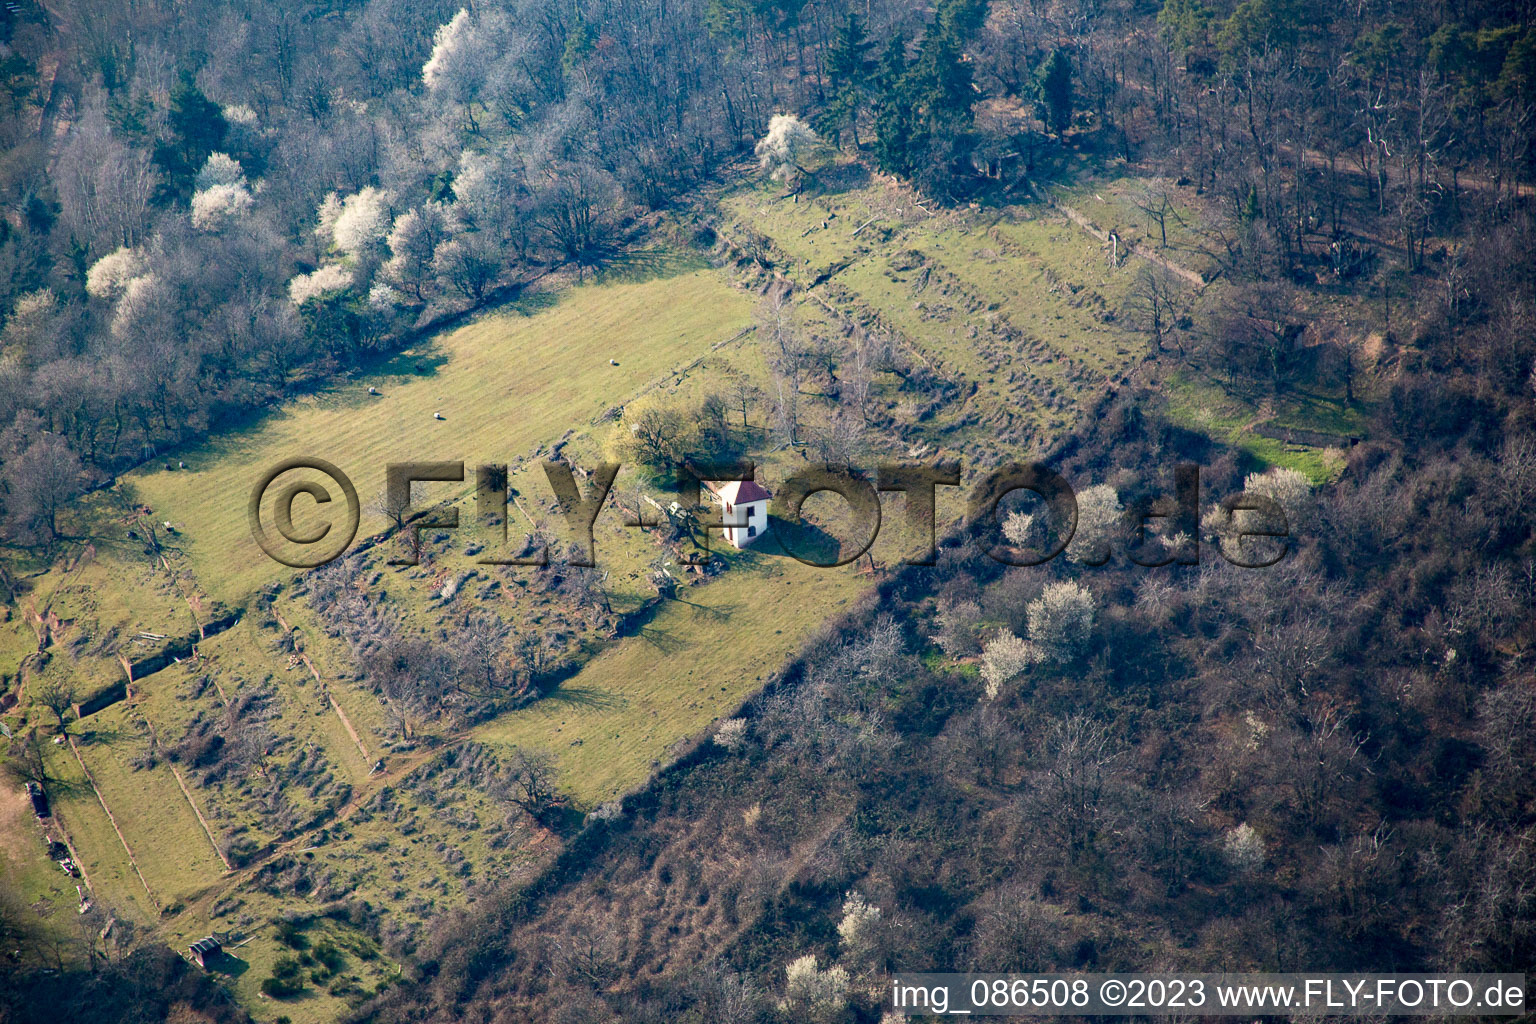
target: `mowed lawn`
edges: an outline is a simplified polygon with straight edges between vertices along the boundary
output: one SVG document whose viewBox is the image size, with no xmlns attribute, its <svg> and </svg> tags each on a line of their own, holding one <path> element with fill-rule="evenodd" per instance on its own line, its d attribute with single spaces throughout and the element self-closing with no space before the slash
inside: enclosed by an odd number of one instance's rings
<svg viewBox="0 0 1536 1024">
<path fill-rule="evenodd" d="M 561 291 L 549 305 L 530 314 L 511 309 L 490 314 L 392 362 L 376 379 L 360 378 L 274 412 L 252 427 L 175 456 L 189 465 L 186 471 L 147 467 L 124 480 L 135 497 L 154 508 L 154 519 L 174 523 L 198 584 L 213 597 L 238 606 L 255 589 L 290 572 L 264 555 L 251 537 L 246 506 L 254 484 L 271 465 L 292 456 L 313 456 L 332 462 L 352 478 L 364 508 L 383 490 L 386 462 L 464 461 L 469 476 L 478 462 L 508 462 L 588 425 L 606 409 L 623 404 L 673 367 L 703 353 L 750 323 L 751 299 L 710 269 L 642 282 L 593 284 Z M 302 497 L 293 504 L 300 530 L 320 521 L 311 499 Z M 383 527 L 384 520 L 365 513 L 360 537 Z M 462 488 L 438 484 L 432 499 L 472 487 L 468 480 Z M 367 395 L 369 385 L 379 387 L 380 396 Z"/>
<path fill-rule="evenodd" d="M 816 569 L 779 555 L 750 555 L 733 557 L 733 567 L 707 585 L 679 590 L 677 600 L 667 600 L 639 635 L 628 637 L 599 654 L 553 694 L 528 708 L 504 715 L 473 731 L 481 742 L 542 750 L 556 756 L 560 788 L 588 807 L 620 795 L 643 782 L 679 740 L 701 733 L 714 719 L 731 714 L 798 651 L 823 622 L 849 608 L 871 583 L 852 566 Z"/>
</svg>

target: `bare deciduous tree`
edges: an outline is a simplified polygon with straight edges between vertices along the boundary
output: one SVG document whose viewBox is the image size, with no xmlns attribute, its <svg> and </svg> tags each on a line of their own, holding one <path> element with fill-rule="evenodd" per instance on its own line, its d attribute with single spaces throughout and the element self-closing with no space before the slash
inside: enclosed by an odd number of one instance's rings
<svg viewBox="0 0 1536 1024">
<path fill-rule="evenodd" d="M 1043 784 L 1053 810 L 1054 820 L 1074 858 L 1096 843 L 1107 810 L 1106 799 L 1120 768 L 1120 752 L 1108 729 L 1084 716 L 1075 715 L 1056 721 L 1049 730 Z"/>
<path fill-rule="evenodd" d="M 556 773 L 553 760 L 548 754 L 516 748 L 508 758 L 507 781 L 510 788 L 509 799 L 531 817 L 542 824 L 553 823 L 551 813 L 556 806 Z"/>
<path fill-rule="evenodd" d="M 1138 268 L 1126 304 L 1126 315 L 1132 325 L 1150 336 L 1159 351 L 1165 351 L 1165 340 L 1171 335 L 1178 317 L 1177 306 L 1179 295 L 1171 274 L 1163 268 L 1144 261 Z M 1180 355 L 1184 354 L 1182 340 L 1179 344 Z"/>
<path fill-rule="evenodd" d="M 3 476 L 10 493 L 5 507 L 12 524 L 24 537 L 51 541 L 59 538 L 58 515 L 72 499 L 81 493 L 84 472 L 80 459 L 61 435 L 45 433 L 31 442 L 18 456 L 6 463 Z"/>
<path fill-rule="evenodd" d="M 76 689 L 72 681 L 63 678 L 56 674 L 51 674 L 42 681 L 35 691 L 36 700 L 54 714 L 59 730 L 63 731 L 66 725 L 66 714 L 73 706 L 76 700 Z"/>
</svg>

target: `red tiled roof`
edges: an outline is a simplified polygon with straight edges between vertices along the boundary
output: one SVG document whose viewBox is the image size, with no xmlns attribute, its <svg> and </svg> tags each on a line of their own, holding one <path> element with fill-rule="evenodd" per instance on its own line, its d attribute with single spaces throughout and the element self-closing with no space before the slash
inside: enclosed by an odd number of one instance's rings
<svg viewBox="0 0 1536 1024">
<path fill-rule="evenodd" d="M 733 505 L 771 499 L 771 494 L 754 480 L 740 481 L 706 482 L 706 486 L 722 500 Z"/>
</svg>

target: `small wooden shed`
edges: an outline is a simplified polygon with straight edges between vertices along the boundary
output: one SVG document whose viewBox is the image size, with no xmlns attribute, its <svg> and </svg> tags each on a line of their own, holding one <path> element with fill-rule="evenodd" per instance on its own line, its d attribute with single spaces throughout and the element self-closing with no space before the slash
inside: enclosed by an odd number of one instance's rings
<svg viewBox="0 0 1536 1024">
<path fill-rule="evenodd" d="M 219 955 L 222 951 L 222 945 L 217 939 L 210 935 L 193 943 L 189 948 L 189 952 L 198 965 L 206 969 Z"/>
</svg>

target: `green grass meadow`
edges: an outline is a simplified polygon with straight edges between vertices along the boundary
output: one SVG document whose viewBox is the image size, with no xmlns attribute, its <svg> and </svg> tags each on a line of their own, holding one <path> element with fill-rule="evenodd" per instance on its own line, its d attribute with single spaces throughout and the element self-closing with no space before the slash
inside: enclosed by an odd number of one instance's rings
<svg viewBox="0 0 1536 1024">
<path fill-rule="evenodd" d="M 263 554 L 252 539 L 246 511 L 251 490 L 266 468 L 287 457 L 312 456 L 331 462 L 352 478 L 364 507 L 383 490 L 386 463 L 416 461 L 509 462 L 588 424 L 608 408 L 622 404 L 671 368 L 737 332 L 749 322 L 750 302 L 713 272 L 700 270 L 639 282 L 580 286 L 558 294 L 554 303 L 528 314 L 515 309 L 494 312 L 396 359 L 381 373 L 357 378 L 272 413 L 253 428 L 210 442 L 183 455 L 192 472 L 147 468 L 124 480 L 124 487 L 184 533 L 184 555 L 200 586 L 215 598 L 236 605 L 263 584 L 290 574 Z M 364 515 L 361 535 L 381 529 L 383 519 Z M 307 500 L 296 503 L 296 524 L 305 527 Z M 433 497 L 473 486 L 446 486 Z"/>
</svg>

